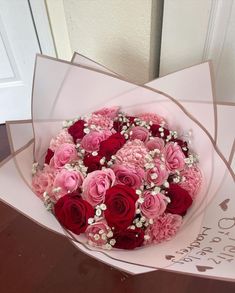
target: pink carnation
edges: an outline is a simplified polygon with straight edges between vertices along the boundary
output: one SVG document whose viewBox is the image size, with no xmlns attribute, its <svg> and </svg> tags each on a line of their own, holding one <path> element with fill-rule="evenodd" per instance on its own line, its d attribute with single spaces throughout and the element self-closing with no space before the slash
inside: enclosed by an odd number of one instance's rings
<svg viewBox="0 0 235 293">
<path fill-rule="evenodd" d="M 72 136 L 68 133 L 67 129 L 64 129 L 59 132 L 59 133 L 56 137 L 51 139 L 50 145 L 49 149 L 50 148 L 54 153 L 56 149 L 61 145 L 65 143 L 72 143 L 73 145 L 73 140 Z"/>
<path fill-rule="evenodd" d="M 191 197 L 194 199 L 198 192 L 202 182 L 202 176 L 200 170 L 195 166 L 193 167 L 187 168 L 183 170 L 180 174 L 184 178 L 182 182 L 179 184 L 183 189 L 187 190 Z"/>
<path fill-rule="evenodd" d="M 155 159 L 154 161 L 154 165 L 155 164 L 153 168 L 147 170 L 146 179 L 149 184 L 153 183 L 158 186 L 161 186 L 165 181 L 168 177 L 169 176 L 169 172 L 166 168 L 165 163 L 158 159 Z"/>
<path fill-rule="evenodd" d="M 53 157 L 50 162 L 50 165 L 55 168 L 60 168 L 64 166 L 66 164 L 71 162 L 76 159 L 77 159 L 77 152 L 76 148 L 74 144 L 67 143 L 63 143 L 65 144 L 60 145 L 56 150 Z"/>
<path fill-rule="evenodd" d="M 116 154 L 116 163 L 121 164 L 135 165 L 140 167 L 143 168 L 146 163 L 146 156 L 148 153 L 146 148 L 143 142 L 139 140 L 134 140 L 132 141 L 127 141 L 127 142 Z"/>
<path fill-rule="evenodd" d="M 98 151 L 100 146 L 100 143 L 105 140 L 110 136 L 112 135 L 112 132 L 108 130 L 105 130 L 101 132 L 96 131 L 92 131 L 84 136 L 81 142 L 81 146 L 88 152 Z"/>
<path fill-rule="evenodd" d="M 114 119 L 118 114 L 120 107 L 116 106 L 114 106 L 112 107 L 106 108 L 106 107 L 94 112 L 93 114 L 105 116 L 109 118 Z"/>
<path fill-rule="evenodd" d="M 46 192 L 51 196 L 55 174 L 53 170 L 47 165 L 46 164 L 43 170 L 38 170 L 36 174 L 33 177 L 32 182 L 32 186 L 35 193 L 41 198 L 43 197 L 43 193 Z"/>
<path fill-rule="evenodd" d="M 152 113 L 144 113 L 136 115 L 136 117 L 140 118 L 140 119 L 145 121 L 148 122 L 152 121 L 154 125 L 155 124 L 160 124 L 164 123 L 164 124 L 166 123 L 163 117 L 160 116 L 156 114 Z"/>
<path fill-rule="evenodd" d="M 178 215 L 168 213 L 162 215 L 155 219 L 153 224 L 148 226 L 148 227 L 145 232 L 145 235 L 149 236 L 149 240 L 146 240 L 145 244 L 160 243 L 164 241 L 167 241 L 174 237 L 177 232 L 179 229 L 182 223 L 182 217 Z"/>
<path fill-rule="evenodd" d="M 145 202 L 141 203 L 140 208 L 141 211 L 144 216 L 149 219 L 153 219 L 158 217 L 163 214 L 166 209 L 166 197 L 162 194 L 160 193 L 156 195 L 152 195 L 150 191 L 145 191 L 143 195 L 144 201 Z"/>
<path fill-rule="evenodd" d="M 112 231 L 105 220 L 101 220 L 101 221 L 96 222 L 88 226 L 85 232 L 86 236 L 88 240 L 88 244 L 98 246 L 102 246 L 106 244 L 108 239 L 108 238 L 107 234 Z"/>
<path fill-rule="evenodd" d="M 114 185 L 115 179 L 115 175 L 113 171 L 113 170 L 106 168 L 108 169 L 102 170 L 98 170 L 88 174 L 84 181 L 82 186 L 83 190 L 83 192 L 82 197 L 87 201 L 93 206 L 95 206 L 104 202 L 105 198 L 105 194 L 107 190 L 108 189 Z"/>
<path fill-rule="evenodd" d="M 146 127 L 138 126 L 136 126 L 131 129 L 131 133 L 130 137 L 132 140 L 137 139 L 138 139 L 144 142 L 147 142 L 149 137 L 149 133 L 148 129 L 144 128 Z"/>
<path fill-rule="evenodd" d="M 176 143 L 172 142 L 168 142 L 170 143 L 167 143 L 163 152 L 164 153 L 166 166 L 169 171 L 174 171 L 178 170 L 179 171 L 183 170 L 183 169 L 185 165 L 185 161 L 184 163 L 185 156 L 182 151 L 181 147 Z"/>
<path fill-rule="evenodd" d="M 137 166 L 127 165 L 114 165 L 112 168 L 115 174 L 116 178 L 116 183 L 126 185 L 135 189 L 139 188 L 142 184 L 145 176 L 145 173 L 143 169 Z"/>
<path fill-rule="evenodd" d="M 59 186 L 60 190 L 59 191 L 55 193 L 55 197 L 58 199 L 62 196 L 68 193 L 76 191 L 79 188 L 77 187 L 81 187 L 83 180 L 84 179 L 82 174 L 80 173 L 82 172 L 72 170 L 72 171 L 66 169 L 62 169 L 56 176 L 54 182 L 54 188 L 58 188 Z"/>
<path fill-rule="evenodd" d="M 113 127 L 113 123 L 112 119 L 106 116 L 105 116 L 98 114 L 92 114 L 90 118 L 87 121 L 88 127 L 91 127 L 93 125 L 97 128 L 101 130 L 104 129 L 111 129 Z"/>
</svg>

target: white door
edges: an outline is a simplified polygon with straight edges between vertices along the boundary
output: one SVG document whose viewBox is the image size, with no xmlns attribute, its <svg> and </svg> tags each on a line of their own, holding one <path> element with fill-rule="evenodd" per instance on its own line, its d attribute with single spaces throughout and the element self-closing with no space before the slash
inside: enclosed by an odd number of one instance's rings
<svg viewBox="0 0 235 293">
<path fill-rule="evenodd" d="M 217 101 L 220 102 L 235 102 L 235 0 L 164 0 L 164 7 L 162 36 L 160 66 L 160 75 L 162 76 L 174 71 L 205 61 L 209 59 L 213 61 Z"/>
<path fill-rule="evenodd" d="M 35 58 L 35 53 L 42 53 L 42 47 L 40 44 L 39 35 L 35 26 L 35 21 L 32 16 L 32 12 L 36 4 L 38 13 L 41 13 L 41 3 L 45 4 L 43 0 L 35 0 L 31 1 L 25 0 L 0 0 L 0 123 L 4 123 L 6 120 L 25 119 L 30 118 L 31 114 L 31 95 L 33 71 Z M 43 29 L 45 29 L 45 25 L 43 23 Z M 39 30 L 42 35 L 42 31 Z"/>
</svg>

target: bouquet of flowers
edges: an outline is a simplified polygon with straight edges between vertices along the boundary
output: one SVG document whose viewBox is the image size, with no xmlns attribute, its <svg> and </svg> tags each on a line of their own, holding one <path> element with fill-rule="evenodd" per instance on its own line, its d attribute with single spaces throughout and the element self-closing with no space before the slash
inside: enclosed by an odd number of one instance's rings
<svg viewBox="0 0 235 293">
<path fill-rule="evenodd" d="M 136 274 L 162 268 L 169 270 L 221 279 L 234 280 L 234 242 L 235 236 L 234 205 L 234 172 L 231 167 L 234 152 L 231 117 L 234 117 L 234 108 L 230 105 L 217 105 L 213 99 L 209 63 L 201 64 L 167 76 L 144 85 L 137 85 L 111 73 L 97 64 L 79 55 L 75 55 L 72 63 L 39 55 L 36 60 L 32 98 L 32 120 L 7 123 L 11 147 L 11 156 L 1 164 L 0 173 L 1 199 L 44 227 L 65 236 L 80 249 L 91 256 L 127 272 Z M 35 161 L 33 169 L 34 175 L 32 184 L 32 165 Z M 48 213 L 43 204 L 42 199 L 48 210 L 55 214 Z M 60 129 L 64 120 L 64 129 Z M 228 133 L 223 129 L 231 129 Z"/>
<path fill-rule="evenodd" d="M 201 183 L 201 173 L 197 166 L 197 156 L 189 150 L 188 142 L 179 137 L 177 131 L 169 130 L 165 118 L 153 113 L 143 113 L 133 116 L 120 112 L 118 107 L 99 109 L 90 115 L 71 120 L 65 121 L 63 130 L 51 141 L 45 159 L 45 164 L 42 170 L 33 170 L 33 187 L 38 196 L 43 200 L 48 209 L 52 210 L 59 221 L 63 226 L 76 234 L 85 233 L 89 244 L 108 249 L 112 248 L 133 249 L 147 244 L 158 243 L 172 238 L 181 225 L 183 217 L 186 213 L 197 193 Z M 34 167 L 39 165 L 34 163 Z"/>
</svg>

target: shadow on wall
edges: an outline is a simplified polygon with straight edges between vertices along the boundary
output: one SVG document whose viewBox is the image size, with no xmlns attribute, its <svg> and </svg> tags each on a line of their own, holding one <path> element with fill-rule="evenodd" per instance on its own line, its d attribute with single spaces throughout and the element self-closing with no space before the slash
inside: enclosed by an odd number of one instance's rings
<svg viewBox="0 0 235 293">
<path fill-rule="evenodd" d="M 120 41 L 120 39 L 115 42 L 117 43 L 112 42 L 112 46 L 107 52 L 107 48 L 103 50 L 102 46 L 97 46 L 96 50 L 97 56 L 101 56 L 102 61 L 103 65 L 109 69 L 131 81 L 139 83 L 145 83 L 149 81 L 149 61 L 147 57 L 146 60 L 136 48 L 132 48 L 129 43 L 125 40 Z M 98 59 L 97 61 L 101 63 Z"/>
</svg>

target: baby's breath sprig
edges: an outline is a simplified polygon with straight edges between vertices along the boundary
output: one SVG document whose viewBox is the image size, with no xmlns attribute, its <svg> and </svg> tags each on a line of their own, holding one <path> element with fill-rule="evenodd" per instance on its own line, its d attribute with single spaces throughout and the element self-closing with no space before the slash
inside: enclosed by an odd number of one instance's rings
<svg viewBox="0 0 235 293">
<path fill-rule="evenodd" d="M 79 120 L 80 120 L 80 117 L 77 117 L 77 118 L 65 120 L 62 122 L 62 128 L 68 128 L 73 125 L 73 124 Z"/>
<path fill-rule="evenodd" d="M 40 163 L 36 162 L 34 164 L 33 162 L 32 169 L 32 175 L 34 176 L 37 172 L 39 168 L 39 164 Z"/>
<path fill-rule="evenodd" d="M 49 212 L 52 212 L 54 207 L 54 203 L 51 199 L 48 193 L 48 192 L 45 191 L 43 194 L 43 201 L 44 205 Z"/>
<path fill-rule="evenodd" d="M 64 167 L 66 169 L 70 171 L 77 171 L 81 172 L 84 177 L 87 175 L 87 169 L 88 169 L 84 164 L 82 159 L 80 159 L 76 161 L 69 164 L 65 164 Z"/>
</svg>

